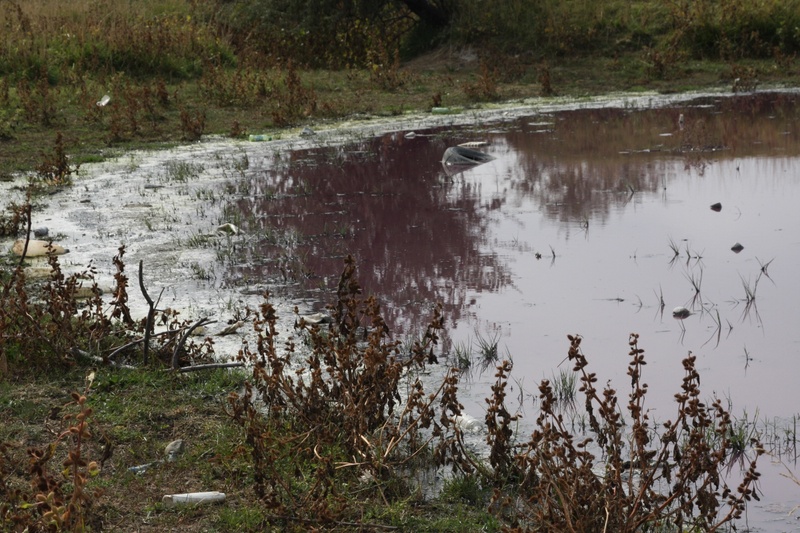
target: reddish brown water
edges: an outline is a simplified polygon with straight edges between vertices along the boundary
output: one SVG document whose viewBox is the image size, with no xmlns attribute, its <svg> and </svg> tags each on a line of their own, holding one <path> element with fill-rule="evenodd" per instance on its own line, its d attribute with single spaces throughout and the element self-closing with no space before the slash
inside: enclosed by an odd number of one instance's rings
<svg viewBox="0 0 800 533">
<path fill-rule="evenodd" d="M 265 160 L 260 171 L 251 170 L 234 207 L 249 224 L 246 231 L 262 235 L 226 278 L 231 285 L 263 283 L 264 279 L 293 282 L 279 292 L 317 309 L 329 302 L 346 254 L 355 256 L 364 291 L 378 296 L 395 335 L 402 338 L 419 333 L 436 302 L 442 302 L 448 328 L 444 341 L 445 354 L 467 346 L 477 353 L 480 339 L 498 342 L 500 355 L 514 359 L 515 393 L 530 411 L 538 381 L 556 375 L 568 349 L 567 334 L 580 334 L 592 369 L 625 394 L 628 335 L 637 331 L 647 359 L 648 401 L 655 419 L 674 417 L 672 394 L 678 392 L 683 373 L 681 361 L 690 351 L 697 356 L 704 394 L 731 399 L 733 415 L 775 422 L 780 431 L 790 431 L 800 413 L 800 326 L 798 269 L 800 265 L 800 140 L 797 94 L 763 95 L 726 98 L 707 98 L 673 107 L 638 110 L 619 108 L 582 109 L 469 126 L 419 131 L 411 138 L 400 132 L 333 149 L 307 149 Z M 496 160 L 448 177 L 440 161 L 446 148 L 467 141 L 488 141 L 482 149 Z M 464 401 L 469 414 L 481 419 L 492 372 L 474 373 Z M 782 494 L 798 493 L 797 487 L 772 473 L 770 484 Z M 693 314 L 681 322 L 671 316 L 676 305 L 690 309 Z M 730 250 L 737 242 L 745 247 L 738 253 Z M 776 518 L 783 528 L 792 518 Z"/>
<path fill-rule="evenodd" d="M 412 335 L 423 326 L 434 303 L 442 301 L 449 328 L 446 349 L 478 338 L 497 339 L 502 350 L 513 357 L 520 379 L 534 381 L 550 376 L 567 351 L 566 333 L 581 333 L 588 355 L 613 377 L 625 375 L 628 333 L 639 332 L 653 372 L 669 389 L 677 386 L 682 371 L 679 360 L 690 350 L 699 357 L 710 391 L 732 396 L 735 405 L 748 405 L 780 415 L 796 414 L 800 393 L 788 402 L 787 391 L 793 391 L 800 335 L 795 304 L 800 298 L 800 285 L 794 280 L 800 259 L 800 235 L 797 112 L 796 95 L 763 95 L 756 97 L 707 99 L 672 108 L 646 110 L 584 109 L 491 124 L 420 132 L 410 139 L 400 132 L 341 148 L 295 151 L 251 174 L 236 207 L 251 232 L 263 235 L 229 277 L 230 284 L 270 278 L 295 282 L 285 294 L 302 293 L 319 308 L 328 303 L 346 254 L 355 255 L 364 291 L 378 295 L 396 336 Z M 488 141 L 485 151 L 497 159 L 448 178 L 440 161 L 446 147 L 468 141 Z M 695 314 L 682 322 L 673 320 L 671 310 L 680 304 Z M 756 290 L 756 299 L 748 306 L 745 285 Z M 739 241 L 745 249 L 736 255 L 730 248 Z M 709 208 L 716 202 L 723 204 L 719 213 Z M 692 281 L 701 285 L 697 297 Z"/>
</svg>

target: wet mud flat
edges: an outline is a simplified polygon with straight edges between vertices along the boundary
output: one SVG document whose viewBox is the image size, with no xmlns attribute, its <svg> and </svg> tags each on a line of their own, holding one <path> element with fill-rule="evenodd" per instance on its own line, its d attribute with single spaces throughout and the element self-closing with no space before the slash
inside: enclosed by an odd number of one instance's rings
<svg viewBox="0 0 800 533">
<path fill-rule="evenodd" d="M 535 420 L 535 385 L 566 370 L 567 334 L 582 334 L 588 358 L 602 379 L 625 387 L 628 333 L 638 332 L 646 352 L 654 418 L 669 417 L 681 377 L 680 360 L 690 351 L 699 357 L 704 392 L 731 399 L 733 415 L 756 414 L 783 429 L 797 416 L 796 361 L 798 349 L 795 268 L 800 261 L 800 216 L 794 207 L 800 186 L 797 92 L 750 95 L 639 96 L 512 106 L 453 114 L 366 121 L 331 126 L 269 142 L 213 140 L 158 152 L 133 152 L 101 164 L 83 166 L 73 186 L 44 199 L 34 214 L 34 227 L 46 226 L 55 240 L 71 250 L 60 259 L 68 272 L 97 267 L 101 287 L 113 285 L 113 257 L 124 243 L 129 277 L 141 259 L 150 294 L 163 290 L 162 303 L 189 319 L 214 318 L 220 331 L 245 307 L 256 307 L 269 290 L 286 336 L 291 333 L 296 305 L 303 314 L 319 312 L 332 300 L 345 255 L 354 254 L 365 292 L 377 295 L 395 337 L 412 339 L 424 327 L 436 302 L 443 303 L 448 330 L 442 341 L 442 365 L 471 362 L 471 377 L 462 390 L 467 414 L 481 421 L 487 391 L 493 381 L 492 360 L 481 373 L 481 359 L 487 353 L 512 358 L 523 419 Z M 762 484 L 768 497 L 755 510 L 762 532 L 796 523 L 788 515 L 798 490 L 774 471 Z M 453 174 L 441 163 L 446 149 L 469 142 L 494 159 Z M 245 325 L 236 335 L 217 338 L 215 349 L 221 359 L 235 355 L 249 332 Z M 131 309 L 137 317 L 146 313 L 145 298 L 131 289 Z M 671 313 L 680 306 L 690 313 L 678 321 Z"/>
</svg>

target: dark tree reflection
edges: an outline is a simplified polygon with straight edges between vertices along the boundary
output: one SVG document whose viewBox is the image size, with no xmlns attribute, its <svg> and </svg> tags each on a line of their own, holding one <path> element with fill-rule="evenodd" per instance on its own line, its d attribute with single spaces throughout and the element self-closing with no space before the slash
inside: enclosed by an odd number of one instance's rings
<svg viewBox="0 0 800 533">
<path fill-rule="evenodd" d="M 355 255 L 364 292 L 379 295 L 389 322 L 398 332 L 424 323 L 434 303 L 444 302 L 446 318 L 454 325 L 469 308 L 469 293 L 500 290 L 513 284 L 512 268 L 496 250 L 490 227 L 507 205 L 533 204 L 547 217 L 568 227 L 577 223 L 604 224 L 612 211 L 642 194 L 658 194 L 668 187 L 676 158 L 699 171 L 718 158 L 797 153 L 797 144 L 786 134 L 797 122 L 796 95 L 786 94 L 698 100 L 673 108 L 638 110 L 618 108 L 582 109 L 526 118 L 485 129 L 480 126 L 427 132 L 410 139 L 398 132 L 344 147 L 301 150 L 269 159 L 260 170 L 252 168 L 232 190 L 232 205 L 248 234 L 247 246 L 231 273 L 229 283 L 276 281 L 273 286 L 290 283 L 287 294 L 303 294 L 321 304 L 329 302 L 346 254 Z M 446 147 L 475 138 L 492 142 L 486 150 L 497 158 L 495 183 L 444 174 L 440 161 Z M 784 125 L 778 127 L 753 118 L 765 116 Z"/>
<path fill-rule="evenodd" d="M 440 161 L 447 143 L 437 137 L 420 137 L 410 140 L 396 133 L 354 146 L 331 149 L 307 150 L 290 153 L 291 161 L 274 164 L 250 179 L 249 191 L 235 202 L 242 219 L 251 223 L 244 231 L 260 237 L 251 241 L 245 257 L 234 271 L 236 277 L 247 279 L 277 278 L 295 283 L 308 290 L 334 288 L 345 256 L 351 253 L 357 258 L 360 279 L 365 292 L 380 294 L 389 322 L 403 330 L 403 324 L 423 324 L 432 304 L 443 301 L 449 321 L 458 321 L 468 291 L 493 291 L 510 282 L 510 275 L 498 257 L 481 248 L 486 238 L 485 209 L 473 187 L 444 177 Z"/>
</svg>

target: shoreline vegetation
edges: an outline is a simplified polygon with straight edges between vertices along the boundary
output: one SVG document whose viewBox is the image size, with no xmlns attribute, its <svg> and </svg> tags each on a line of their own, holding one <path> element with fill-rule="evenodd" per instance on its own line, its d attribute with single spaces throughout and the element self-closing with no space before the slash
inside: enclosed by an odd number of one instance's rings
<svg viewBox="0 0 800 533">
<path fill-rule="evenodd" d="M 91 271 L 65 276 L 54 253 L 45 279 L 28 279 L 19 256 L 4 257 L 0 281 L 0 415 L 7 421 L 0 433 L 0 528 L 4 531 L 639 531 L 704 531 L 725 527 L 758 495 L 756 459 L 766 451 L 754 423 L 733 418 L 722 400 L 707 401 L 691 356 L 686 358 L 672 418 L 653 422 L 645 409 L 647 363 L 637 334 L 627 340 L 631 393 L 620 395 L 608 385 L 601 389 L 577 334 L 564 341 L 573 371 L 559 382 L 539 385 L 537 429 L 530 435 L 514 435 L 516 416 L 506 406 L 510 363 L 496 360 L 496 382 L 482 421 L 466 420 L 458 403 L 459 370 L 446 372 L 440 384 L 417 379 L 430 364 L 462 366 L 439 352 L 437 343 L 443 320 L 437 310 L 418 341 L 407 347 L 389 337 L 376 300 L 361 294 L 353 261 L 346 261 L 327 323 L 311 324 L 299 317 L 290 344 L 279 340 L 275 312 L 267 299 L 259 309 L 240 310 L 255 337 L 235 358 L 247 368 L 181 372 L 186 367 L 213 361 L 213 339 L 187 335 L 196 325 L 151 301 L 147 317 L 132 317 L 127 303 L 129 290 L 148 291 L 141 277 L 126 270 L 124 245 L 113 259 L 117 271 L 110 304 L 102 298 Z M 1 206 L 0 237 L 17 238 L 29 234 L 37 196 L 71 184 L 81 165 L 130 149 L 196 141 L 210 134 L 239 138 L 357 116 L 391 117 L 443 107 L 469 108 L 536 97 L 597 95 L 620 91 L 674 92 L 722 87 L 735 92 L 800 85 L 800 1 L 573 1 L 519 0 L 497 3 L 490 12 L 479 0 L 151 1 L 135 5 L 107 0 L 5 2 L 0 7 L 0 177 L 28 183 L 26 202 Z M 172 506 L 162 496 L 205 491 L 225 492 L 222 504 Z M 420 479 L 434 464 L 447 473 L 436 496 L 425 496 Z M 579 404 L 586 430 L 575 436 L 563 413 Z M 466 442 L 465 434 L 478 429 L 488 451 L 482 458 Z"/>
<path fill-rule="evenodd" d="M 744 92 L 765 86 L 800 86 L 800 1 L 653 2 L 515 0 L 487 10 L 476 0 L 429 0 L 421 2 L 347 0 L 318 0 L 300 5 L 282 0 L 242 0 L 235 2 L 189 2 L 185 0 L 148 1 L 138 8 L 105 0 L 6 2 L 0 5 L 0 158 L 0 178 L 33 171 L 61 133 L 64 147 L 75 162 L 101 160 L 106 153 L 156 144 L 194 141 L 206 134 L 228 135 L 235 138 L 351 116 L 391 116 L 438 107 L 467 107 L 539 96 L 586 96 L 618 91 L 656 91 L 668 93 L 715 87 Z M 441 27 L 417 16 L 406 4 L 431 4 L 448 22 Z"/>
</svg>

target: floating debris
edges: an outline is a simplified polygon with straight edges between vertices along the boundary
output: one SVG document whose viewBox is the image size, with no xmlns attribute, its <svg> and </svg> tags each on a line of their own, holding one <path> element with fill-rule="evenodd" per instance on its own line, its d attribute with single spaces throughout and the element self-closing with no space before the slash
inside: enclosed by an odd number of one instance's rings
<svg viewBox="0 0 800 533">
<path fill-rule="evenodd" d="M 315 325 L 332 323 L 333 321 L 332 317 L 325 313 L 316 313 L 304 316 L 301 316 L 308 324 Z"/>
<path fill-rule="evenodd" d="M 739 253 L 744 249 L 744 246 L 738 242 L 736 242 L 731 248 L 731 249 L 733 252 L 738 254 Z"/>
<path fill-rule="evenodd" d="M 482 431 L 483 425 L 480 421 L 471 416 L 467 414 L 459 415 L 454 417 L 454 423 L 463 431 L 473 433 L 479 433 Z"/>
<path fill-rule="evenodd" d="M 149 463 L 135 466 L 128 468 L 128 471 L 135 474 L 140 475 L 144 474 L 147 470 L 158 465 L 162 463 L 162 461 L 156 461 Z"/>
<path fill-rule="evenodd" d="M 722 204 L 718 202 L 716 203 L 715 203 L 710 206 L 711 210 L 715 211 L 716 212 L 720 212 L 722 208 Z"/>
<path fill-rule="evenodd" d="M 222 235 L 227 235 L 231 236 L 238 235 L 240 231 L 236 225 L 230 223 L 226 223 L 217 227 L 217 234 Z"/>
<path fill-rule="evenodd" d="M 447 175 L 451 177 L 457 174 L 475 166 L 494 160 L 494 157 L 486 153 L 462 146 L 455 146 L 446 149 L 441 162 Z"/>
<path fill-rule="evenodd" d="M 458 145 L 459 147 L 474 148 L 490 145 L 488 141 L 470 141 L 472 142 L 468 142 L 462 143 Z"/>
<path fill-rule="evenodd" d="M 443 155 L 442 163 L 446 165 L 477 165 L 491 161 L 495 159 L 494 157 L 488 154 L 462 146 L 448 147 Z"/>
<path fill-rule="evenodd" d="M 403 136 L 407 139 L 411 139 L 415 138 L 417 134 L 413 131 L 409 131 L 411 132 L 408 132 Z"/>
<path fill-rule="evenodd" d="M 95 103 L 99 107 L 105 107 L 111 100 L 111 99 L 110 95 L 106 94 L 100 100 Z"/>
</svg>

